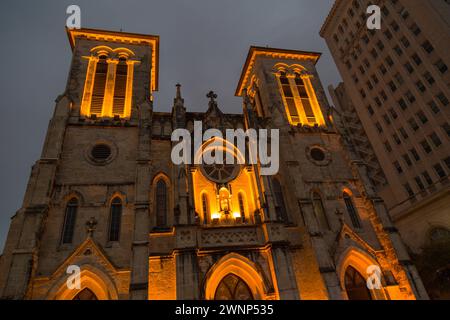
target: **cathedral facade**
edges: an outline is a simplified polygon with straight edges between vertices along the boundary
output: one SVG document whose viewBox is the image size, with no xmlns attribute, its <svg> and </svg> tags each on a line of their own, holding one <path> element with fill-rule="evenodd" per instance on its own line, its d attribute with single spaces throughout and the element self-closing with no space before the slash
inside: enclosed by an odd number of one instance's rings
<svg viewBox="0 0 450 320">
<path fill-rule="evenodd" d="M 256 47 L 250 48 L 236 91 L 243 102 L 242 114 L 228 114 L 221 110 L 216 95 L 210 91 L 206 112 L 189 112 L 185 107 L 180 84 L 176 88 L 172 112 L 158 112 L 152 98 L 158 88 L 158 71 L 159 37 L 154 36 L 86 29 L 67 30 L 74 55 L 65 92 L 57 98 L 40 159 L 33 166 L 22 206 L 13 217 L 4 251 L 0 261 L 0 297 L 4 299 L 240 299 L 428 299 L 422 283 L 383 202 L 377 195 L 367 172 L 366 163 L 359 159 L 337 128 L 340 122 L 333 118 L 315 66 L 320 53 Z M 203 130 L 212 128 L 224 133 L 226 129 L 279 129 L 279 169 L 277 175 L 261 175 L 262 164 L 173 164 L 171 155 L 175 142 L 170 138 L 174 129 L 186 129 L 194 135 L 194 125 L 201 122 Z M 74 266 L 79 267 L 80 286 L 73 288 L 68 286 L 69 270 Z M 223 151 L 235 158 L 243 157 L 233 145 L 224 140 Z M 207 151 L 214 137 L 205 141 L 192 155 Z"/>
</svg>

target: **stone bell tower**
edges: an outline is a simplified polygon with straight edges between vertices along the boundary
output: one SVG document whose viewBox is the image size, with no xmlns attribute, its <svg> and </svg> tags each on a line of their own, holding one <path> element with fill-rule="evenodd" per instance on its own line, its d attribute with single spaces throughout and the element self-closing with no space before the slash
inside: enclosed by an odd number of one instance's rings
<svg viewBox="0 0 450 320">
<path fill-rule="evenodd" d="M 412 264 L 398 233 L 391 221 L 383 201 L 377 196 L 367 173 L 366 164 L 356 157 L 336 130 L 322 85 L 314 66 L 320 57 L 320 53 L 265 48 L 251 47 L 235 95 L 244 97 L 245 110 L 251 126 L 262 126 L 280 129 L 280 170 L 277 178 L 281 183 L 288 211 L 286 217 L 288 221 L 300 227 L 318 265 L 318 271 L 325 287 L 325 295 L 331 299 L 353 298 L 392 299 L 428 298 L 415 268 Z M 364 286 L 360 288 L 349 280 L 351 272 L 356 271 L 364 282 L 368 276 L 367 268 L 372 265 L 380 267 L 382 289 L 369 292 Z M 273 200 L 267 195 L 269 214 L 275 204 L 275 211 L 279 211 L 282 198 L 278 196 L 272 180 L 262 178 L 265 190 L 272 190 Z M 306 285 L 298 282 L 299 292 Z M 303 278 L 300 271 L 298 277 Z"/>
<path fill-rule="evenodd" d="M 87 29 L 67 30 L 73 54 L 66 91 L 57 98 L 40 159 L 33 166 L 22 206 L 13 217 L 6 244 L 0 263 L 0 297 L 7 299 L 282 299 L 403 299 L 426 298 L 426 293 L 382 201 L 376 194 L 366 171 L 366 165 L 352 153 L 336 129 L 315 66 L 321 54 L 311 52 L 251 47 L 236 92 L 243 100 L 243 112 L 236 115 L 224 112 L 215 93 L 210 90 L 204 112 L 188 112 L 182 97 L 181 86 L 177 84 L 172 112 L 159 112 L 154 108 L 152 95 L 158 88 L 158 54 L 159 38 L 155 36 Z M 264 163 L 237 162 L 245 157 L 238 148 L 219 136 L 203 138 L 207 128 L 222 133 L 227 129 L 279 129 L 279 171 L 273 175 L 262 175 Z M 173 130 L 184 128 L 187 136 L 196 137 L 195 127 L 200 123 L 201 148 L 193 149 L 194 158 L 217 148 L 212 142 L 220 142 L 220 149 L 235 160 L 234 164 L 202 163 L 175 164 L 170 158 L 175 143 L 171 137 Z M 75 266 L 80 270 L 80 288 L 69 288 L 66 284 L 69 270 Z M 371 289 L 365 284 L 373 275 L 367 270 L 375 270 L 380 285 Z M 278 142 L 270 136 L 268 150 Z"/>
<path fill-rule="evenodd" d="M 41 157 L 33 167 L 22 206 L 13 217 L 0 267 L 0 297 L 5 298 L 61 298 L 65 294 L 57 288 L 58 278 L 65 275 L 65 266 L 72 264 L 79 265 L 89 273 L 99 269 L 97 277 L 110 277 L 109 286 L 116 288 L 112 293 L 93 292 L 96 297 L 146 298 L 148 278 L 148 202 L 149 184 L 144 182 L 149 178 L 150 156 L 150 143 L 149 130 L 152 114 L 152 92 L 158 89 L 158 55 L 159 37 L 154 36 L 86 29 L 72 29 L 67 31 L 73 54 L 66 90 L 56 100 L 55 110 L 49 126 Z"/>
</svg>

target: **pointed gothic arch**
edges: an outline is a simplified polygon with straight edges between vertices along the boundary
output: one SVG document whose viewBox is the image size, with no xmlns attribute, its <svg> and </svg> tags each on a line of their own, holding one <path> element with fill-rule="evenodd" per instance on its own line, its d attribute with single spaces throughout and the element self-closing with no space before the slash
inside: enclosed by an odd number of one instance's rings
<svg viewBox="0 0 450 320">
<path fill-rule="evenodd" d="M 208 300 L 213 300 L 216 296 L 216 292 L 219 286 L 225 278 L 230 275 L 234 275 L 248 287 L 252 296 L 255 300 L 264 300 L 267 296 L 267 289 L 264 283 L 264 278 L 257 269 L 256 265 L 246 257 L 235 253 L 230 253 L 218 260 L 209 270 L 205 277 L 205 285 L 204 298 Z"/>
<path fill-rule="evenodd" d="M 155 227 L 167 227 L 170 223 L 170 213 L 172 212 L 171 185 L 169 177 L 165 173 L 161 172 L 154 176 L 152 183 L 152 187 L 153 213 L 155 217 Z"/>
<path fill-rule="evenodd" d="M 379 265 L 375 258 L 370 255 L 370 254 L 359 248 L 353 246 L 346 249 L 340 257 L 337 264 L 337 268 L 338 276 L 340 281 L 341 289 L 349 299 L 349 296 L 346 286 L 346 276 L 348 277 L 349 268 L 352 268 L 359 274 L 355 276 L 360 275 L 364 280 L 366 282 L 369 276 L 367 273 L 367 268 L 370 266 L 379 266 Z M 380 290 L 369 290 L 371 300 L 386 300 L 386 296 L 382 287 Z M 383 287 L 384 280 L 380 279 L 382 285 Z M 347 281 L 348 284 L 348 278 Z"/>
<path fill-rule="evenodd" d="M 352 223 L 353 227 L 360 229 L 362 228 L 361 219 L 359 215 L 359 213 L 355 205 L 353 193 L 348 188 L 344 188 L 342 195 L 342 198 L 346 207 L 346 209 L 348 216 L 349 216 Z"/>
<path fill-rule="evenodd" d="M 62 228 L 60 242 L 62 244 L 67 244 L 72 243 L 74 235 L 77 219 L 79 208 L 79 200 L 77 196 L 72 196 L 66 203 Z"/>
<path fill-rule="evenodd" d="M 99 269 L 91 265 L 81 265 L 80 283 L 80 289 L 69 289 L 67 285 L 67 280 L 70 275 L 65 274 L 49 291 L 47 295 L 47 299 L 52 300 L 71 300 L 77 298 L 78 295 L 86 289 L 92 292 L 95 296 L 97 300 L 118 300 L 118 291 L 114 283 L 107 274 L 103 272 Z"/>
<path fill-rule="evenodd" d="M 108 227 L 108 241 L 119 241 L 121 228 L 123 209 L 123 203 L 121 198 L 119 197 L 114 197 L 111 202 L 110 209 L 110 213 Z"/>
</svg>

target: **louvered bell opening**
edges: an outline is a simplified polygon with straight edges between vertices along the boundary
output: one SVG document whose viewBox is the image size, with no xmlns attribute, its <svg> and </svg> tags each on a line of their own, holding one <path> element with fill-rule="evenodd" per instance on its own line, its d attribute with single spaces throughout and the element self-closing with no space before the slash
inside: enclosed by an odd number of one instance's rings
<svg viewBox="0 0 450 320">
<path fill-rule="evenodd" d="M 100 162 L 105 161 L 109 158 L 111 154 L 111 150 L 109 146 L 104 144 L 99 144 L 95 146 L 94 146 L 91 151 L 91 155 L 95 160 Z"/>
<path fill-rule="evenodd" d="M 303 108 L 307 119 L 309 123 L 315 123 L 315 117 L 310 101 L 306 88 L 304 81 L 299 74 L 296 74 L 295 80 L 297 87 L 302 103 Z"/>
<path fill-rule="evenodd" d="M 118 66 L 117 64 L 116 74 L 114 94 L 113 105 L 113 115 L 122 117 L 124 115 L 125 101 L 126 90 L 127 78 L 127 65 L 125 59 L 120 59 Z"/>
<path fill-rule="evenodd" d="M 91 102 L 90 115 L 94 114 L 98 116 L 101 116 L 106 83 L 107 71 L 108 66 L 106 61 L 106 57 L 100 57 L 99 62 L 98 60 L 95 76 L 92 97 Z"/>
</svg>

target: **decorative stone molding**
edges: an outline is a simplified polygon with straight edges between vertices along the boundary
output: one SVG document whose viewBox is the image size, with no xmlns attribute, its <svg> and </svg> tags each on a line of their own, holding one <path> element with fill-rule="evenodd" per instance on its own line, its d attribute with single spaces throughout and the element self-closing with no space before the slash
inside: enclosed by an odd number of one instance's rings
<svg viewBox="0 0 450 320">
<path fill-rule="evenodd" d="M 117 156 L 118 152 L 118 148 L 114 142 L 107 140 L 102 140 L 104 139 L 100 140 L 97 140 L 89 144 L 87 148 L 85 149 L 84 156 L 87 162 L 88 162 L 93 165 L 99 166 L 103 166 L 108 164 L 112 162 Z M 110 155 L 105 159 L 101 161 L 98 161 L 100 160 L 94 158 L 92 154 L 91 155 L 93 148 L 97 145 L 105 145 L 109 147 L 110 149 Z"/>
<path fill-rule="evenodd" d="M 313 163 L 318 166 L 328 166 L 332 159 L 331 157 L 331 153 L 323 146 L 319 145 L 315 144 L 317 145 L 311 145 L 307 147 L 306 146 L 305 152 L 307 159 Z M 320 158 L 320 156 L 323 156 L 323 159 Z M 317 152 L 317 155 L 313 154 Z M 322 154 L 319 153 L 321 152 Z"/>
<path fill-rule="evenodd" d="M 252 245 L 258 244 L 258 236 L 256 228 L 217 228 L 219 229 L 203 230 L 200 237 L 201 245 L 207 247 L 229 246 Z"/>
</svg>

